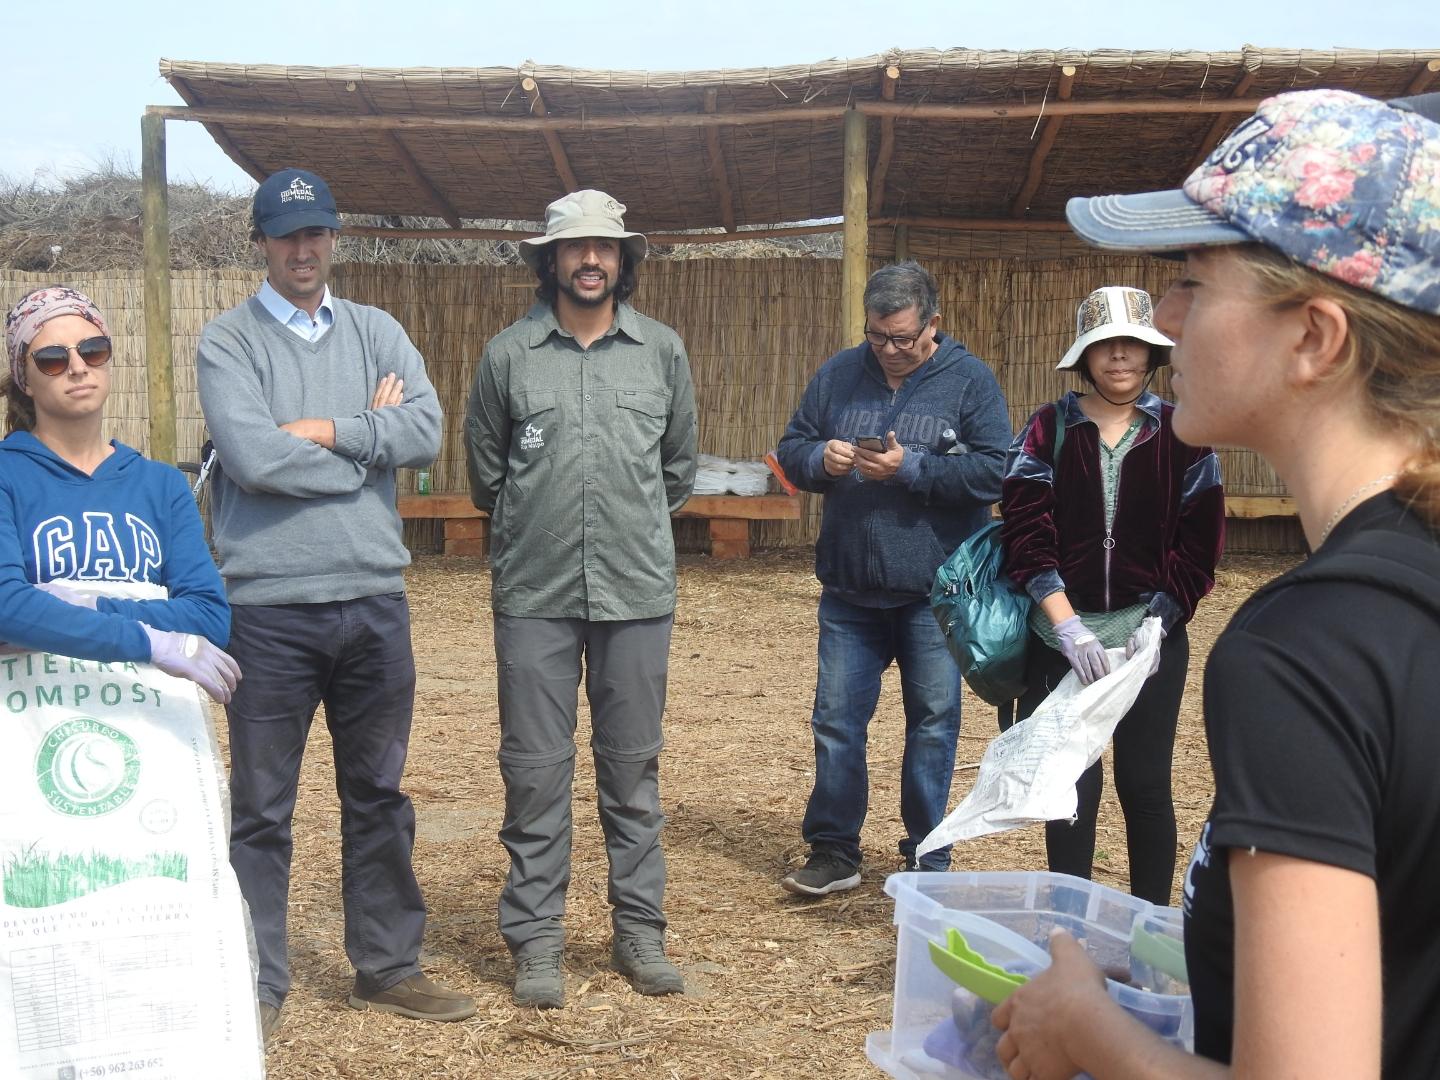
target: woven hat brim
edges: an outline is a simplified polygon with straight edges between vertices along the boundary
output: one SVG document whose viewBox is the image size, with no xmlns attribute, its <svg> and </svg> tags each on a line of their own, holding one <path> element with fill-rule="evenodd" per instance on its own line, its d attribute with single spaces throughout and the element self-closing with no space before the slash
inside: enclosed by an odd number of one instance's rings
<svg viewBox="0 0 1440 1080">
<path fill-rule="evenodd" d="M 1159 364 L 1164 365 L 1169 363 L 1169 349 L 1175 344 L 1168 337 L 1153 328 L 1139 324 L 1112 322 L 1097 327 L 1078 337 L 1056 367 L 1057 370 L 1066 370 L 1076 366 L 1086 349 L 1096 342 L 1119 337 L 1134 338 L 1165 350 L 1159 357 Z"/>
<path fill-rule="evenodd" d="M 619 239 L 635 264 L 641 263 L 648 253 L 648 242 L 643 234 L 602 228 L 594 225 L 577 225 L 551 234 L 521 239 L 517 247 L 521 258 L 529 268 L 537 272 L 543 249 L 549 244 L 562 239 L 593 237 L 605 237 Z"/>
</svg>

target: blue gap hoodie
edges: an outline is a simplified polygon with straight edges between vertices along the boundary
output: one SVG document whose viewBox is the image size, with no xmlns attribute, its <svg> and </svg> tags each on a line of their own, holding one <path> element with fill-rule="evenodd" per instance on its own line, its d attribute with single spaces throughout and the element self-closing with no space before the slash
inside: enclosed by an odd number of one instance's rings
<svg viewBox="0 0 1440 1080">
<path fill-rule="evenodd" d="M 146 459 L 128 446 L 112 441 L 113 453 L 89 476 L 64 461 L 29 432 L 14 432 L 0 443 L 0 642 L 26 649 L 91 660 L 149 662 L 150 646 L 140 621 L 158 629 L 200 634 L 222 648 L 228 643 L 230 619 L 222 582 L 205 542 L 202 521 L 184 476 L 173 467 Z M 34 583 L 62 580 L 155 583 L 169 589 L 169 600 L 129 600 L 101 597 L 94 611 L 64 602 L 33 587 Z"/>
</svg>

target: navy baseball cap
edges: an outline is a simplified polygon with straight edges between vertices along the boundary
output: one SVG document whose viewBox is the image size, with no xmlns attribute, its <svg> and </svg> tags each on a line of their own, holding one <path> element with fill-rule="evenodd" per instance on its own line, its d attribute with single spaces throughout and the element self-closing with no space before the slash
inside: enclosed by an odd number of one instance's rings
<svg viewBox="0 0 1440 1080">
<path fill-rule="evenodd" d="M 338 230 L 341 226 L 334 199 L 327 184 L 319 176 L 304 170 L 292 168 L 282 170 L 270 176 L 259 186 L 253 201 L 252 215 L 254 226 L 268 237 L 281 237 L 305 228 L 318 226 Z"/>
</svg>

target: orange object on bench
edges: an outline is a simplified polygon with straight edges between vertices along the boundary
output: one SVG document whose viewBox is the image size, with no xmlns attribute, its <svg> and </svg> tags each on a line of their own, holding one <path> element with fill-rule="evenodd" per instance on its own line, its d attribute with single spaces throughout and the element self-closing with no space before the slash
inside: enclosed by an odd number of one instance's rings
<svg viewBox="0 0 1440 1080">
<path fill-rule="evenodd" d="M 709 519 L 712 557 L 718 560 L 746 558 L 750 555 L 749 522 L 755 520 L 800 520 L 801 511 L 799 495 L 736 496 L 732 495 L 695 495 L 673 516 Z M 444 554 L 486 557 L 488 553 L 489 513 L 474 507 L 468 495 L 453 493 L 438 493 L 426 495 L 402 495 L 396 500 L 400 516 L 407 520 L 440 519 L 444 521 Z"/>
</svg>

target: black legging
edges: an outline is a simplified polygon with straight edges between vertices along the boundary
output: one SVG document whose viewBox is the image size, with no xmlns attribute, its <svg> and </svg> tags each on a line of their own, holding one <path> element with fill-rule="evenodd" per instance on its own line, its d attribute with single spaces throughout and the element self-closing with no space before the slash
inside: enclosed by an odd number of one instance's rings
<svg viewBox="0 0 1440 1080">
<path fill-rule="evenodd" d="M 1132 895 L 1160 905 L 1169 905 L 1177 855 L 1177 832 L 1172 790 L 1172 763 L 1175 735 L 1188 667 L 1188 638 L 1184 624 L 1175 626 L 1162 643 L 1159 670 L 1146 681 L 1136 701 L 1116 728 L 1113 740 L 1116 791 L 1125 817 Z M 1077 821 L 1051 821 L 1046 824 L 1047 856 L 1050 870 L 1089 879 L 1092 873 L 1098 811 L 1103 785 L 1103 764 L 1098 761 L 1077 781 Z M 1060 652 L 1044 644 L 1032 632 L 1027 657 L 1027 692 L 1019 699 L 1016 718 L 1028 718 L 1071 668 Z"/>
</svg>

